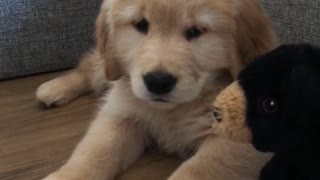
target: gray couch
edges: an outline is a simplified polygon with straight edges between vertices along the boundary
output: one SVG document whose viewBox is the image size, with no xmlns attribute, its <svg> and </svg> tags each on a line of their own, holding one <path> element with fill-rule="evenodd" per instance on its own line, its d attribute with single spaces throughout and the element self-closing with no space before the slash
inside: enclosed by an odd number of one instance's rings
<svg viewBox="0 0 320 180">
<path fill-rule="evenodd" d="M 102 0 L 9 0 L 0 0 L 0 79 L 5 79 L 40 73 L 70 68 L 75 66 L 79 58 L 84 51 L 92 46 L 93 42 L 93 37 L 94 23 Z"/>
<path fill-rule="evenodd" d="M 79 58 L 84 51 L 92 46 L 93 40 L 94 21 L 97 14 L 101 0 L 63 0 L 59 1 L 49 0 L 0 0 L 0 79 L 6 79 L 34 74 L 70 68 L 75 66 Z M 283 41 L 293 43 L 306 42 L 320 45 L 320 0 L 261 0 L 267 12 L 274 22 L 275 27 Z"/>
<path fill-rule="evenodd" d="M 260 0 L 264 6 L 266 11 L 273 21 L 276 29 L 281 38 L 283 43 L 311 43 L 316 45 L 320 45 L 320 0 Z"/>
</svg>

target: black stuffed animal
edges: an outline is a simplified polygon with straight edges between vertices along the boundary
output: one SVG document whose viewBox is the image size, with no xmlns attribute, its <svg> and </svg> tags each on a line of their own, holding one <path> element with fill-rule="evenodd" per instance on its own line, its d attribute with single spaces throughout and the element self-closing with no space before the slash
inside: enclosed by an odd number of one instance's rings
<svg viewBox="0 0 320 180">
<path fill-rule="evenodd" d="M 216 133 L 232 140 L 240 142 L 251 142 L 256 149 L 263 152 L 275 152 L 273 157 L 262 170 L 260 176 L 260 180 L 320 180 L 320 97 L 320 49 L 309 45 L 284 45 L 271 52 L 258 58 L 240 73 L 238 80 L 222 91 L 213 104 L 215 120 L 212 126 Z"/>
</svg>

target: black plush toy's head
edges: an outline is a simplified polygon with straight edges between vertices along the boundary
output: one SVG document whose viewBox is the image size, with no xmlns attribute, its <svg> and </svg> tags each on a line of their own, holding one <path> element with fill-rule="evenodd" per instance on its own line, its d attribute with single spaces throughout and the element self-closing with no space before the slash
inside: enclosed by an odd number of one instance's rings
<svg viewBox="0 0 320 180">
<path fill-rule="evenodd" d="M 258 58 L 241 72 L 237 81 L 228 87 L 219 95 L 214 103 L 216 121 L 212 124 L 215 131 L 231 139 L 238 141 L 252 142 L 255 147 L 260 151 L 275 152 L 288 151 L 305 143 L 309 143 L 317 134 L 320 122 L 320 49 L 308 45 L 284 45 L 271 52 Z"/>
</svg>

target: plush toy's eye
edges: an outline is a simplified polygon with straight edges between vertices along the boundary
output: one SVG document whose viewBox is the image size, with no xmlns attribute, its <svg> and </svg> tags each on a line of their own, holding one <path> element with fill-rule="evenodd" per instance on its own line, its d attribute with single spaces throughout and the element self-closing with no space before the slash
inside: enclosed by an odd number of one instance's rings
<svg viewBox="0 0 320 180">
<path fill-rule="evenodd" d="M 272 98 L 267 98 L 263 100 L 262 103 L 262 107 L 265 112 L 270 113 L 276 112 L 278 108 L 278 105 L 276 99 Z"/>
<path fill-rule="evenodd" d="M 220 110 L 220 109 L 215 107 L 213 112 L 212 112 L 215 119 L 219 122 L 223 121 L 222 120 L 222 116 Z"/>
</svg>

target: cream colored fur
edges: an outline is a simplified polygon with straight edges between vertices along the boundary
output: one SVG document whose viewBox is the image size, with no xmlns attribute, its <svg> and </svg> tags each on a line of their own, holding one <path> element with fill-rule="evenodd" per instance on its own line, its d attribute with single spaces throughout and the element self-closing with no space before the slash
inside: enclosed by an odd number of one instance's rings
<svg viewBox="0 0 320 180">
<path fill-rule="evenodd" d="M 211 104 L 216 95 L 232 81 L 229 72 L 235 77 L 239 70 L 255 56 L 266 52 L 274 48 L 277 43 L 268 19 L 263 13 L 257 1 L 252 0 L 104 0 L 97 22 L 97 50 L 85 56 L 78 68 L 65 75 L 41 85 L 37 92 L 37 98 L 48 105 L 63 105 L 80 95 L 90 90 L 103 89 L 106 85 L 111 85 L 110 91 L 103 97 L 105 101 L 96 118 L 91 125 L 86 135 L 76 148 L 68 162 L 57 171 L 45 178 L 45 180 L 110 180 L 133 163 L 140 156 L 151 141 L 155 141 L 166 152 L 189 158 L 186 162 L 171 175 L 170 180 L 212 180 L 247 180 L 256 179 L 260 169 L 268 159 L 270 155 L 259 153 L 250 145 L 244 145 L 233 143 L 215 136 L 212 131 Z M 154 96 L 146 90 L 142 80 L 142 74 L 162 69 L 178 77 L 178 82 L 173 91 L 164 97 L 169 102 L 163 103 L 153 101 Z M 188 41 L 184 36 L 185 30 L 192 26 L 200 27 L 205 30 L 201 37 Z M 150 24 L 150 31 L 146 34 L 140 33 L 132 25 L 143 18 L 147 18 Z"/>
</svg>

